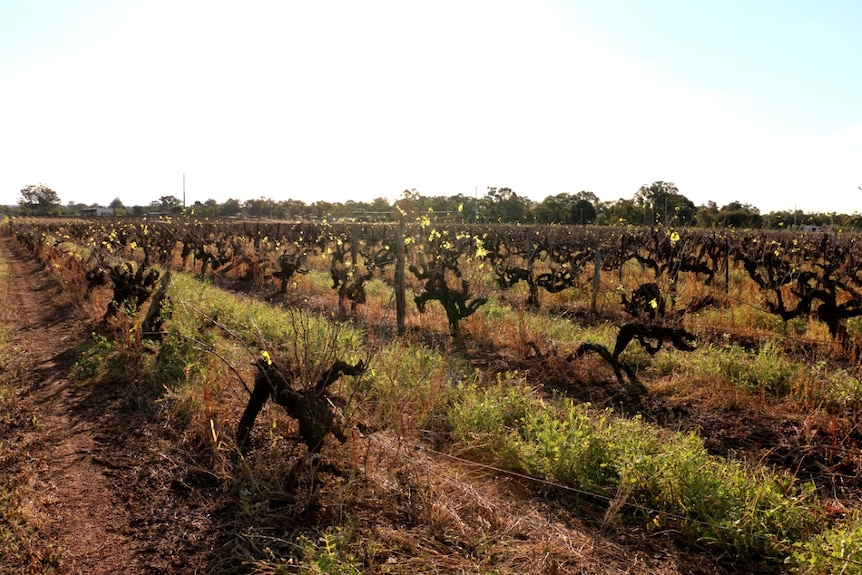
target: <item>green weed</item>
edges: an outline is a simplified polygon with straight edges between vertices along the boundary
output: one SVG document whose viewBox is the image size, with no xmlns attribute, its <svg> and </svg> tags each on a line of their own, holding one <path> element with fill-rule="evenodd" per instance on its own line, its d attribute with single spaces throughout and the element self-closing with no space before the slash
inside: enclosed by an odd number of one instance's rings
<svg viewBox="0 0 862 575">
<path fill-rule="evenodd" d="M 813 486 L 795 484 L 792 479 L 710 455 L 697 435 L 673 433 L 646 425 L 639 418 L 625 419 L 565 400 L 548 402 L 539 399 L 515 378 L 507 378 L 486 389 L 470 386 L 462 390 L 447 415 L 453 439 L 473 444 L 490 451 L 499 463 L 517 471 L 610 498 L 621 488 L 630 493 L 629 501 L 641 507 L 654 510 L 651 525 L 662 528 L 669 522 L 695 539 L 719 545 L 741 556 L 778 553 L 787 543 L 803 536 L 812 524 Z"/>
<path fill-rule="evenodd" d="M 793 566 L 794 572 L 804 575 L 822 575 L 855 574 L 862 573 L 862 518 L 856 516 L 841 523 L 831 528 L 803 543 L 797 544 L 787 562 Z"/>
<path fill-rule="evenodd" d="M 377 426 L 396 430 L 400 434 L 419 429 L 436 427 L 435 421 L 439 419 L 451 399 L 452 390 L 473 378 L 473 370 L 466 363 L 455 358 L 448 358 L 424 346 L 401 341 L 393 343 L 379 350 L 366 377 L 369 388 L 364 409 Z"/>
<path fill-rule="evenodd" d="M 73 366 L 72 373 L 72 377 L 78 381 L 87 381 L 107 371 L 109 367 L 109 363 L 117 354 L 117 344 L 103 335 L 93 332 L 89 343 L 85 343 L 80 356 Z"/>
<path fill-rule="evenodd" d="M 534 395 L 532 388 L 522 384 L 515 373 L 498 374 L 496 384 L 484 389 L 474 384 L 465 386 L 458 393 L 457 399 L 449 409 L 447 421 L 453 439 L 469 444 L 477 441 L 491 440 L 493 448 L 499 449 L 505 445 L 506 435 L 519 429 L 529 414 L 543 407 L 545 403 Z"/>
<path fill-rule="evenodd" d="M 545 313 L 533 313 L 516 308 L 496 297 L 490 297 L 488 303 L 481 307 L 472 319 L 476 328 L 472 330 L 476 337 L 486 337 L 497 346 L 508 347 L 529 341 L 539 344 L 543 349 L 555 345 L 561 346 L 584 339 L 585 331 L 583 327 L 568 319 Z"/>
<path fill-rule="evenodd" d="M 668 374 L 672 373 L 683 374 L 697 380 L 709 380 L 720 374 L 734 385 L 753 393 L 781 397 L 788 396 L 793 391 L 795 383 L 802 373 L 800 365 L 787 358 L 775 343 L 768 341 L 755 351 L 749 351 L 735 343 L 728 346 L 719 346 L 711 345 L 692 353 L 682 353 L 670 351 L 665 354 L 658 354 L 652 358 L 652 365 L 659 373 Z"/>
<path fill-rule="evenodd" d="M 305 311 L 292 311 L 274 307 L 262 301 L 229 293 L 184 274 L 174 274 L 168 293 L 171 305 L 164 327 L 168 334 L 159 348 L 157 366 L 171 382 L 196 380 L 210 361 L 222 361 L 238 369 L 252 363 L 263 350 L 298 370 L 304 381 L 314 381 L 315 375 L 330 367 L 333 357 L 351 362 L 361 359 L 365 348 L 361 331 Z"/>
<path fill-rule="evenodd" d="M 359 562 L 348 550 L 348 536 L 344 530 L 336 528 L 327 531 L 320 536 L 316 542 L 304 536 L 300 536 L 296 542 L 302 552 L 303 565 L 298 572 L 311 575 L 358 575 L 362 573 Z"/>
</svg>

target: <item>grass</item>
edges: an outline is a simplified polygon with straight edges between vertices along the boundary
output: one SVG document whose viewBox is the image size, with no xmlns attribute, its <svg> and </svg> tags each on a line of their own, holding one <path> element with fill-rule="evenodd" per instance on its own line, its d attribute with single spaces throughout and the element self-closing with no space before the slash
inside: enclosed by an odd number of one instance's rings
<svg viewBox="0 0 862 575">
<path fill-rule="evenodd" d="M 247 361 L 254 361 L 261 351 L 268 350 L 274 357 L 287 354 L 283 359 L 290 361 L 322 362 L 335 355 L 344 360 L 352 362 L 362 358 L 364 345 L 360 331 L 345 324 L 338 324 L 337 334 L 333 335 L 332 328 L 337 322 L 309 313 L 285 310 L 252 298 L 230 294 L 206 282 L 201 282 L 183 274 L 174 274 L 168 294 L 173 307 L 170 319 L 170 346 L 181 355 L 185 349 L 209 350 L 217 339 L 239 351 L 230 357 L 245 354 Z"/>
<path fill-rule="evenodd" d="M 850 518 L 814 537 L 804 543 L 796 546 L 793 553 L 788 559 L 788 563 L 793 566 L 796 573 L 803 575 L 833 575 L 857 573 L 862 572 L 862 519 L 857 514 Z"/>
<path fill-rule="evenodd" d="M 793 478 L 709 455 L 701 439 L 692 434 L 681 434 L 651 427 L 637 419 L 627 419 L 566 400 L 541 400 L 514 375 L 501 377 L 496 385 L 482 389 L 473 385 L 464 388 L 448 413 L 448 420 L 454 440 L 489 450 L 495 459 L 509 469 L 610 499 L 623 490 L 636 515 L 644 515 L 645 527 L 660 529 L 675 528 L 704 544 L 715 545 L 740 557 L 781 556 L 795 542 L 805 538 L 813 528 L 817 507 L 813 486 L 796 483 Z"/>
<path fill-rule="evenodd" d="M 732 552 L 740 557 L 787 557 L 796 542 L 795 558 L 833 544 L 837 535 L 830 530 L 806 539 L 817 530 L 817 502 L 811 485 L 796 483 L 792 477 L 709 455 L 697 435 L 673 433 L 646 425 L 638 419 L 624 419 L 568 401 L 539 399 L 517 374 L 501 375 L 496 385 L 486 388 L 474 384 L 476 377 L 466 365 L 460 366 L 431 350 L 407 341 L 380 346 L 363 387 L 362 405 L 356 408 L 377 425 L 404 434 L 437 427 L 442 417 L 457 444 L 480 446 L 488 462 L 611 499 L 621 494 L 649 530 L 678 529 L 697 542 Z M 197 318 L 178 330 L 187 341 L 200 340 L 200 319 L 217 317 L 243 348 L 257 344 L 275 349 L 294 346 L 293 356 L 302 357 L 332 338 L 323 335 L 333 318 L 321 318 L 322 324 L 307 324 L 299 339 L 316 345 L 297 344 L 296 320 L 290 314 L 259 302 L 221 293 L 214 287 L 178 276 L 172 300 L 181 304 L 185 318 Z M 733 384 L 753 394 L 780 397 L 790 394 L 803 372 L 770 342 L 751 352 L 737 345 L 709 346 L 692 355 L 673 352 L 650 356 L 634 345 L 622 358 L 631 364 L 703 380 L 721 373 Z M 522 335 L 543 333 L 564 342 L 585 338 L 611 346 L 615 332 L 610 325 L 587 331 L 567 321 L 540 314 L 519 313 L 492 301 L 470 329 L 497 335 L 498 342 L 513 341 L 513 324 Z M 317 540 L 301 539 L 307 565 L 326 563 L 332 569 L 355 569 L 348 552 L 342 556 L 323 534 Z M 348 329 L 343 343 L 333 345 L 342 351 L 365 346 L 362 333 Z"/>
<path fill-rule="evenodd" d="M 196 465 L 213 470 L 220 477 L 237 532 L 233 557 L 236 564 L 258 573 L 286 573 L 298 568 L 302 573 L 357 573 L 354 547 L 372 545 L 367 537 L 311 525 L 293 530 L 277 542 L 259 533 L 278 512 L 271 508 L 270 500 L 289 495 L 299 509 L 316 498 L 298 462 L 303 453 L 289 437 L 296 434 L 296 424 L 280 409 L 270 409 L 261 415 L 256 425 L 255 449 L 232 465 L 236 450 L 231 437 L 247 397 L 238 378 L 252 379 L 251 364 L 265 349 L 275 361 L 289 361 L 307 382 L 313 380 L 336 359 L 368 361 L 369 369 L 362 377 L 344 378 L 333 386 L 333 393 L 346 400 L 341 410 L 348 423 L 412 436 L 420 429 L 438 429 L 456 385 L 473 377 L 473 368 L 456 358 L 447 357 L 421 345 L 404 341 L 369 344 L 363 331 L 334 317 L 283 308 L 225 291 L 182 274 L 174 274 L 168 293 L 173 308 L 163 327 L 171 334 L 155 348 L 151 367 L 159 381 L 172 392 L 166 397 L 169 415 L 185 422 L 184 438 L 198 449 Z M 362 466 L 351 449 L 340 448 L 331 437 L 332 447 L 324 450 L 326 459 L 348 469 Z M 342 515 L 339 525 L 350 524 L 350 499 L 361 486 L 349 479 L 343 488 L 342 502 L 332 508 Z"/>
<path fill-rule="evenodd" d="M 587 330 L 572 320 L 549 314 L 534 313 L 519 309 L 515 309 L 497 296 L 492 296 L 487 304 L 481 307 L 477 313 L 469 319 L 468 328 L 473 337 L 501 349 L 512 347 L 524 349 L 524 343 L 533 342 L 545 349 L 558 345 L 562 348 L 587 337 Z M 595 330 L 589 330 L 591 335 Z"/>
<path fill-rule="evenodd" d="M 652 365 L 659 373 L 675 375 L 700 381 L 708 381 L 718 374 L 732 384 L 756 395 L 766 395 L 774 397 L 785 397 L 791 394 L 798 379 L 803 375 L 803 366 L 790 360 L 774 342 L 767 341 L 757 349 L 749 351 L 734 342 L 726 346 L 710 345 L 693 353 L 670 353 L 656 355 Z"/>
<path fill-rule="evenodd" d="M 411 433 L 418 429 L 439 429 L 441 412 L 449 400 L 454 389 L 475 377 L 473 370 L 462 359 L 447 357 L 419 344 L 412 344 L 405 342 L 395 342 L 383 347 L 375 358 L 368 376 L 369 393 L 363 408 L 370 420 L 375 426 L 392 430 L 400 434 Z"/>
<path fill-rule="evenodd" d="M 788 473 L 710 455 L 699 436 L 648 425 L 643 421 L 552 396 L 536 386 L 534 374 L 476 369 L 464 356 L 427 343 L 421 335 L 391 340 L 328 314 L 279 307 L 215 288 L 214 284 L 177 273 L 168 292 L 173 312 L 164 327 L 171 333 L 161 344 L 139 343 L 155 384 L 168 388 L 164 403 L 207 453 L 200 464 L 217 470 L 246 532 L 237 538 L 245 564 L 260 573 L 281 572 L 357 572 L 360 549 L 380 543 L 350 527 L 360 488 L 356 476 L 346 479 L 341 504 L 335 506 L 341 529 L 298 528 L 264 549 L 266 539 L 252 534 L 267 528 L 272 496 L 290 489 L 296 451 L 286 438 L 295 433 L 295 422 L 271 409 L 258 424 L 258 451 L 231 467 L 231 432 L 246 397 L 239 380 L 250 381 L 252 363 L 264 351 L 297 367 L 303 382 L 313 381 L 332 359 L 371 360 L 366 375 L 338 383 L 336 392 L 348 400 L 343 411 L 348 419 L 414 442 L 430 438 L 456 452 L 469 452 L 472 459 L 590 494 L 588 500 L 619 503 L 624 521 L 650 532 L 679 532 L 686 540 L 744 558 L 770 557 L 785 559 L 801 573 L 838 572 L 842 559 L 857 557 L 861 531 L 857 518 L 834 524 L 824 520 L 812 485 L 798 482 Z M 823 343 L 823 327 L 802 317 L 786 323 L 754 306 L 731 305 L 684 318 L 685 324 L 700 334 L 728 333 L 727 339 L 712 336 L 694 353 L 665 350 L 653 357 L 633 343 L 621 359 L 638 370 L 651 390 L 656 385 L 733 387 L 740 392 L 733 401 L 766 402 L 791 398 L 807 409 L 859 410 L 862 387 L 852 368 L 840 367 L 812 353 L 813 361 L 802 361 L 781 343 L 796 337 Z M 517 304 L 526 294 L 490 292 L 490 301 L 463 323 L 473 342 L 518 360 L 530 352 L 529 342 L 563 355 L 586 341 L 612 348 L 618 328 L 612 322 L 589 325 L 543 312 L 524 311 Z M 292 301 L 336 301 L 327 272 L 313 270 L 290 287 Z M 542 294 L 543 306 L 583 307 L 591 289 L 581 287 L 554 295 Z M 368 284 L 366 311 L 391 309 L 392 289 L 376 279 Z M 727 301 L 758 301 L 748 278 L 734 269 Z M 116 349 L 95 338 L 80 367 L 85 377 Z M 603 278 L 599 312 L 619 309 L 615 275 Z M 411 315 L 412 325 L 446 332 L 439 306 L 430 306 L 428 316 Z M 325 455 L 355 470 L 357 447 L 352 442 Z M 637 266 L 627 265 L 622 283 L 637 286 L 645 279 Z M 704 289 L 693 281 L 680 284 L 679 294 L 696 294 Z M 740 335 L 762 340 L 759 346 L 742 345 Z M 125 353 L 138 353 L 133 345 L 113 343 Z M 474 283 L 488 290 L 492 282 Z M 421 492 L 412 483 L 408 494 Z"/>
<path fill-rule="evenodd" d="M 711 344 L 691 353 L 669 351 L 650 358 L 650 366 L 660 375 L 673 377 L 677 381 L 685 381 L 687 386 L 699 386 L 704 387 L 729 384 L 756 397 L 779 399 L 789 399 L 810 410 L 824 409 L 834 413 L 857 413 L 862 406 L 862 382 L 854 370 L 834 365 L 822 359 L 802 363 L 777 345 L 774 340 L 767 340 L 755 350 L 748 350 L 735 343 L 725 345 Z"/>
<path fill-rule="evenodd" d="M 298 537 L 297 544 L 301 549 L 304 565 L 303 572 L 312 575 L 322 574 L 341 575 L 358 575 L 362 573 L 359 563 L 349 550 L 350 536 L 341 529 L 336 528 L 327 530 L 314 541 L 304 536 Z"/>
</svg>

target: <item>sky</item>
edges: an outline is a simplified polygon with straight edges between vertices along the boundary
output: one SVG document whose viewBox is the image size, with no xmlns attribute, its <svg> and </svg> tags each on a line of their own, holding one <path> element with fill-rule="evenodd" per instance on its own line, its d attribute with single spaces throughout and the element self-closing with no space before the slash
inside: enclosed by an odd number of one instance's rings
<svg viewBox="0 0 862 575">
<path fill-rule="evenodd" d="M 23 186 L 42 183 L 54 189 L 64 203 L 147 205 L 167 194 L 194 201 L 265 198 L 336 202 L 396 199 L 408 188 L 425 196 L 484 195 L 488 187 L 506 187 L 537 202 L 551 195 L 591 191 L 604 201 L 633 198 L 640 187 L 656 181 L 672 182 L 696 205 L 737 201 L 769 212 L 783 210 L 850 213 L 862 211 L 862 3 L 857 0 L 434 0 L 295 1 L 291 0 L 0 0 L 0 204 L 16 204 Z"/>
</svg>

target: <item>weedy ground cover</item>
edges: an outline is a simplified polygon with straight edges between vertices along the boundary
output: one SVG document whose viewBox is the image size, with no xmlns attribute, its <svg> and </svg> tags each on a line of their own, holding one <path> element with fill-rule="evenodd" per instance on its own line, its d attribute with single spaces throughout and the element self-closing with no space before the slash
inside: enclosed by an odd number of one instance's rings
<svg viewBox="0 0 862 575">
<path fill-rule="evenodd" d="M 418 344 L 403 340 L 379 344 L 372 352 L 363 331 L 330 318 L 302 314 L 226 292 L 210 284 L 179 274 L 174 277 L 169 292 L 172 307 L 165 328 L 168 334 L 155 353 L 164 379 L 182 382 L 176 404 L 199 414 L 191 417 L 202 436 L 225 437 L 236 419 L 237 385 L 231 393 L 211 380 L 212 373 L 231 377 L 224 369 L 211 371 L 213 365 L 250 363 L 262 349 L 305 365 L 319 365 L 334 356 L 371 359 L 371 371 L 350 385 L 351 401 L 344 413 L 376 428 L 419 439 L 422 431 L 448 429 L 454 450 L 482 453 L 476 456 L 484 462 L 622 503 L 629 521 L 640 520 L 649 529 L 676 529 L 697 541 L 743 558 L 788 557 L 796 543 L 795 557 L 802 558 L 830 544 L 837 536 L 829 530 L 818 536 L 818 502 L 812 486 L 784 474 L 710 455 L 697 435 L 676 433 L 562 399 L 544 396 L 517 374 L 501 374 L 494 385 L 484 385 L 471 366 Z M 722 372 L 748 392 L 776 394 L 789 387 L 798 370 L 768 346 L 757 355 L 732 346 L 705 350 L 693 361 L 685 362 L 683 354 L 668 353 L 669 360 L 652 358 L 652 367 L 694 377 Z M 291 473 L 273 462 L 263 468 L 246 465 L 238 500 L 249 507 L 242 514 L 250 523 L 261 500 Z M 337 553 L 325 533 L 302 541 L 307 558 L 347 557 L 339 564 L 348 569 L 354 556 L 346 549 Z M 276 456 L 280 429 L 290 429 L 291 421 L 272 415 L 268 427 L 270 456 Z M 557 320 L 530 316 L 520 321 L 524 333 L 548 333 Z M 612 330 L 605 325 L 594 331 L 567 331 L 562 321 L 558 337 L 593 337 L 606 342 Z M 494 305 L 482 314 L 486 323 L 516 312 L 496 311 Z M 230 451 L 230 439 L 223 439 L 213 452 Z M 323 541 L 318 551 L 309 552 L 311 540 Z M 230 402 L 235 405 L 233 414 L 223 411 Z"/>
<path fill-rule="evenodd" d="M 490 450 L 496 461 L 513 470 L 612 500 L 620 494 L 650 528 L 665 529 L 671 525 L 704 543 L 722 546 L 741 557 L 785 555 L 792 544 L 806 538 L 814 526 L 817 507 L 812 486 L 795 482 L 792 477 L 711 456 L 697 436 L 653 428 L 637 418 L 627 419 L 566 400 L 540 399 L 516 376 L 510 376 L 489 387 L 464 386 L 449 411 L 449 421 L 454 439 Z"/>
<path fill-rule="evenodd" d="M 596 358 L 569 362 L 564 358 L 584 341 L 612 348 L 620 323 L 629 320 L 620 311 L 620 296 L 648 281 L 659 281 L 673 314 L 666 320 L 697 333 L 700 345 L 693 353 L 664 350 L 654 355 L 635 342 L 619 358 L 637 370 L 647 396 L 684 397 L 696 388 L 712 389 L 715 404 L 729 408 L 746 402 L 753 412 L 764 406 L 796 404 L 802 411 L 851 414 L 858 410 L 860 385 L 852 365 L 830 362 L 830 339 L 822 326 L 800 317 L 785 322 L 757 307 L 758 293 L 744 273 L 732 269 L 728 286 L 712 290 L 719 304 L 695 314 L 677 313 L 685 302 L 705 294 L 703 282 L 692 274 L 672 283 L 628 262 L 622 274 L 603 274 L 597 312 L 589 313 L 590 282 L 584 277 L 576 287 L 542 296 L 544 309 L 528 310 L 521 305 L 526 291 L 497 292 L 475 259 L 464 264 L 466 274 L 490 301 L 463 322 L 467 345 L 459 348 L 439 342 L 447 340 L 446 318 L 439 306 L 429 305 L 429 314 L 411 315 L 407 337 L 394 338 L 373 319 L 391 311 L 393 294 L 390 284 L 377 278 L 368 284 L 367 301 L 349 322 L 335 317 L 332 284 L 323 269 L 312 270 L 292 283 L 282 307 L 219 289 L 214 284 L 177 273 L 170 285 L 163 340 L 149 343 L 119 317 L 116 324 L 118 350 L 143 362 L 154 387 L 169 390 L 161 400 L 168 416 L 180 421 L 186 438 L 205 453 L 196 463 L 211 470 L 233 501 L 231 509 L 239 519 L 244 560 L 262 572 L 288 567 L 291 561 L 337 561 L 338 568 L 354 569 L 362 547 L 380 543 L 350 528 L 362 473 L 354 443 L 326 451 L 323 456 L 349 469 L 341 506 L 337 506 L 338 534 L 322 529 L 285 533 L 263 554 L 265 537 L 257 530 L 272 511 L 273 493 L 297 503 L 297 449 L 287 438 L 295 434 L 296 424 L 277 409 L 270 409 L 257 429 L 255 452 L 237 462 L 231 435 L 261 351 L 296 365 L 301 379 L 310 380 L 334 358 L 370 361 L 366 374 L 339 383 L 335 392 L 348 399 L 342 410 L 345 418 L 369 432 L 469 453 L 476 462 L 506 468 L 560 487 L 581 490 L 585 497 L 617 509 L 625 523 L 659 532 L 678 531 L 682 538 L 737 557 L 786 559 L 806 573 L 850 568 L 858 546 L 858 523 L 829 521 L 811 484 L 786 470 L 712 454 L 698 435 L 645 423 L 643 418 L 621 416 L 638 408 L 636 401 L 613 412 L 559 397 L 541 383 L 548 371 L 572 387 L 585 384 L 615 386 L 609 369 Z M 95 339 L 91 357 L 105 357 L 105 342 Z M 530 369 L 515 375 L 510 366 L 525 365 Z"/>
</svg>

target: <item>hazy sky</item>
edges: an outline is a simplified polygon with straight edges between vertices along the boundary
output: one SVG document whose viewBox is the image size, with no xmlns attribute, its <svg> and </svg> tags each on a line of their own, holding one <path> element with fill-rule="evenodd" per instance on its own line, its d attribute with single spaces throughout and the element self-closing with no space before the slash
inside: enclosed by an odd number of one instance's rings
<svg viewBox="0 0 862 575">
<path fill-rule="evenodd" d="M 187 202 L 259 198 L 339 201 L 397 197 L 412 187 L 424 195 L 483 194 L 488 186 L 507 187 L 536 201 L 563 192 L 592 191 L 605 201 L 632 197 L 641 185 L 661 180 L 674 182 L 693 203 L 742 201 L 767 212 L 783 209 L 850 213 L 862 210 L 862 5 L 858 0 L 739 0 L 381 1 L 0 0 L 0 203 L 16 204 L 22 186 L 43 182 L 57 191 L 63 202 L 146 204 L 166 194 L 181 198 L 185 173 Z"/>
</svg>

